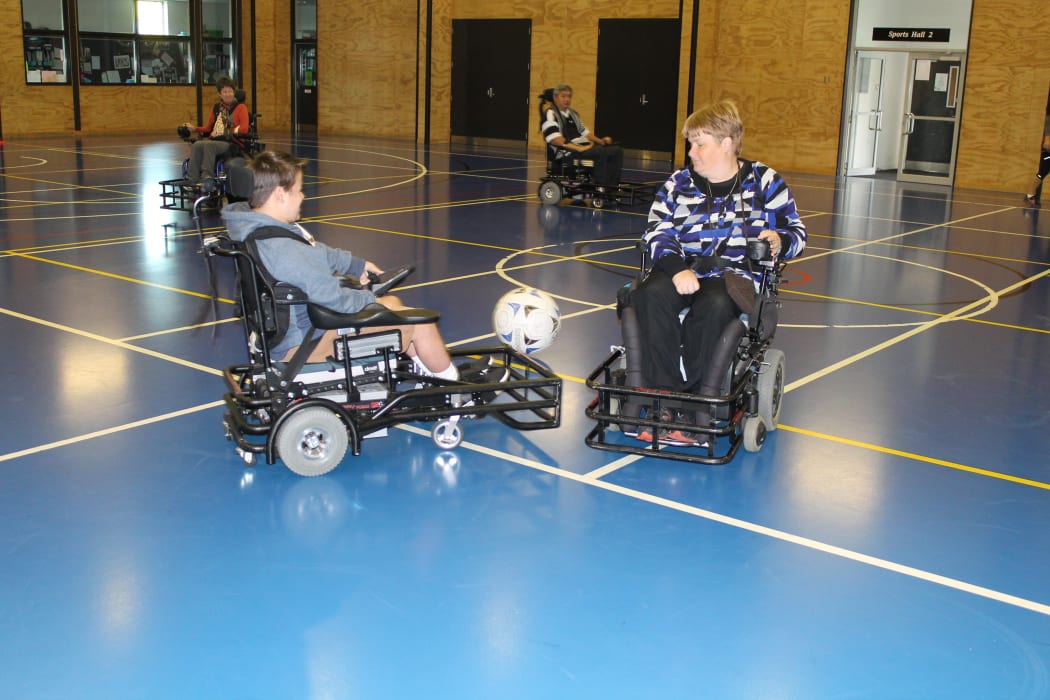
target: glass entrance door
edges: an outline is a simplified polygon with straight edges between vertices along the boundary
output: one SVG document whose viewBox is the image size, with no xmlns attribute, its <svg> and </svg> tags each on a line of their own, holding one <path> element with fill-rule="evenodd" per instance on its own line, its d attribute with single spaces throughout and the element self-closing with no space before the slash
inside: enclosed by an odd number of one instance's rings
<svg viewBox="0 0 1050 700">
<path fill-rule="evenodd" d="M 898 175 L 898 180 L 951 184 L 953 179 L 958 135 L 958 116 L 961 112 L 961 103 L 963 88 L 963 56 L 954 56 L 911 54 L 909 58 L 909 83 L 902 141 L 902 153 Z"/>
<path fill-rule="evenodd" d="M 871 175 L 876 174 L 878 144 L 883 121 L 882 102 L 882 90 L 884 74 L 884 59 L 869 52 L 859 51 L 856 58 L 850 126 L 850 138 L 846 172 L 846 176 Z"/>
</svg>

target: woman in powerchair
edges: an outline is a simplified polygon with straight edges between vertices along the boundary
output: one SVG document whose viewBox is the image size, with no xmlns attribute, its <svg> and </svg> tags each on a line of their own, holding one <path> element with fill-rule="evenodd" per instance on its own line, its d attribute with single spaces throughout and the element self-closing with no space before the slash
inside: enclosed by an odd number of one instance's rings
<svg viewBox="0 0 1050 700">
<path fill-rule="evenodd" d="M 784 179 L 768 165 L 740 158 L 744 128 L 736 105 L 723 100 L 700 109 L 687 118 L 682 133 L 689 142 L 689 165 L 673 173 L 655 196 L 643 240 L 653 265 L 646 278 L 631 292 L 630 303 L 635 307 L 641 337 L 646 339 L 641 358 L 645 389 L 718 395 L 726 368 L 707 368 L 722 331 L 734 319 L 751 311 L 756 292 L 747 259 L 747 239 L 768 240 L 773 258 L 790 259 L 802 254 L 808 235 L 796 209 L 795 200 Z M 710 422 L 709 409 L 690 411 L 663 409 L 659 421 L 707 426 Z M 710 436 L 678 430 L 659 429 L 657 439 L 664 444 L 703 446 Z M 652 442 L 652 428 L 640 426 L 637 439 Z"/>
</svg>

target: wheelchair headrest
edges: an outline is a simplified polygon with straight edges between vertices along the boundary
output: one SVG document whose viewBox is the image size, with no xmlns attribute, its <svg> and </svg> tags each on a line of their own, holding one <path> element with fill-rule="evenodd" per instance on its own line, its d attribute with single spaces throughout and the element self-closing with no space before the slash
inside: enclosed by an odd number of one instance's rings
<svg viewBox="0 0 1050 700">
<path fill-rule="evenodd" d="M 243 158 L 234 158 L 227 162 L 226 166 L 227 180 L 227 187 L 230 195 L 234 197 L 247 200 L 251 197 L 254 187 L 254 180 L 253 173 L 247 166 Z"/>
<path fill-rule="evenodd" d="M 246 99 L 246 93 L 244 89 L 236 89 L 235 92 L 235 98 L 238 103 L 244 103 Z"/>
<path fill-rule="evenodd" d="M 538 96 L 541 99 L 550 102 L 554 102 L 554 88 L 548 88 Z"/>
</svg>

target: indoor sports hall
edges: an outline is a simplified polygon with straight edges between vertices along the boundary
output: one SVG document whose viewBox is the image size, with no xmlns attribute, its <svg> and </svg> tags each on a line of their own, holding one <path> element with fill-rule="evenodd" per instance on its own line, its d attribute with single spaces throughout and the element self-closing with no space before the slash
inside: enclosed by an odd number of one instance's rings
<svg viewBox="0 0 1050 700">
<path fill-rule="evenodd" d="M 278 463 L 246 465 L 223 435 L 222 372 L 247 354 L 230 261 L 214 258 L 215 292 L 192 215 L 160 208 L 158 183 L 175 176 L 186 148 L 180 141 L 93 135 L 10 138 L 0 151 L 0 335 L 5 377 L 0 412 L 0 698 L 1050 698 L 1050 259 L 1050 214 L 1014 194 L 898 181 L 784 172 L 810 234 L 806 253 L 785 268 L 776 345 L 787 357 L 782 421 L 758 452 L 740 451 L 727 466 L 710 466 L 589 449 L 586 378 L 619 341 L 615 292 L 635 275 L 648 203 L 597 209 L 583 202 L 543 205 L 536 192 L 545 167 L 541 151 L 335 136 L 292 138 L 271 132 L 267 146 L 306 157 L 304 224 L 316 237 L 388 267 L 416 266 L 398 296 L 441 311 L 441 330 L 452 347 L 491 344 L 494 301 L 518 285 L 553 294 L 561 309 L 561 334 L 538 358 L 564 380 L 560 427 L 520 432 L 489 418 L 465 422 L 464 442 L 453 451 L 434 446 L 427 423 L 400 424 L 322 477 L 302 478 Z M 623 178 L 657 185 L 669 175 L 666 165 L 632 159 Z M 200 218 L 206 234 L 221 226 L 215 211 Z"/>
</svg>

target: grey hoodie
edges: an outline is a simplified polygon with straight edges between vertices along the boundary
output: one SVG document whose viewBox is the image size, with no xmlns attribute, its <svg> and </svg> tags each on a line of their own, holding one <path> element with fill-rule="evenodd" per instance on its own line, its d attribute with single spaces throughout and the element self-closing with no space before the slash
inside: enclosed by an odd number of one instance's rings
<svg viewBox="0 0 1050 700">
<path fill-rule="evenodd" d="M 311 302 L 341 313 L 353 313 L 376 300 L 371 292 L 343 287 L 336 275 L 349 274 L 360 278 L 364 273 L 366 259 L 353 256 L 349 251 L 331 247 L 313 239 L 297 224 L 283 223 L 265 214 L 251 210 L 246 202 L 238 202 L 226 206 L 220 214 L 232 239 L 243 242 L 251 232 L 263 227 L 278 227 L 289 231 L 311 242 L 309 246 L 291 239 L 275 238 L 258 241 L 257 246 L 261 263 L 275 279 L 291 284 L 303 290 Z M 280 359 L 290 349 L 302 343 L 310 326 L 305 306 L 293 307 L 290 327 L 282 340 L 270 349 L 273 359 Z"/>
</svg>

